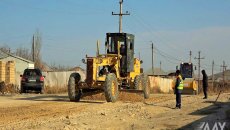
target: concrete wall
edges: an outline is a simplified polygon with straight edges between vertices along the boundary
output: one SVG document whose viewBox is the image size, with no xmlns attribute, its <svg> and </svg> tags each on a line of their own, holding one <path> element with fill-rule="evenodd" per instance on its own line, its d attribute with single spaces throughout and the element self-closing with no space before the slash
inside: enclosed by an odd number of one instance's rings
<svg viewBox="0 0 230 130">
<path fill-rule="evenodd" d="M 174 80 L 169 78 L 165 78 L 159 77 L 149 76 L 150 83 L 150 87 L 152 92 L 168 93 L 172 93 L 173 91 L 172 86 L 173 88 L 174 82 Z"/>
<path fill-rule="evenodd" d="M 68 84 L 69 76 L 73 73 L 79 73 L 81 76 L 81 80 L 84 81 L 86 77 L 85 72 L 81 71 L 66 71 L 62 72 L 43 72 L 43 75 L 46 76 L 45 79 L 45 86 L 54 87 L 66 87 Z"/>
</svg>

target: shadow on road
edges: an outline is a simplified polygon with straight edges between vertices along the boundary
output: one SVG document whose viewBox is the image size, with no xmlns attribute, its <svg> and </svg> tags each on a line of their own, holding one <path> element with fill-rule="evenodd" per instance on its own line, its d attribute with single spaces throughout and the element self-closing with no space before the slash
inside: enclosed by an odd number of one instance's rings
<svg viewBox="0 0 230 130">
<path fill-rule="evenodd" d="M 152 106 L 164 107 L 167 108 L 174 109 L 174 107 L 172 107 L 164 105 L 159 105 L 156 103 L 150 103 L 144 102 L 145 105 Z"/>
<path fill-rule="evenodd" d="M 24 94 L 26 95 L 22 95 L 26 97 L 20 97 L 15 99 L 18 100 L 25 100 L 36 101 L 40 101 L 55 102 L 70 102 L 69 98 L 68 96 L 58 95 L 37 95 L 31 94 L 33 95 L 28 94 Z M 82 97 L 83 99 L 78 102 L 72 102 L 75 103 L 95 103 L 102 104 L 106 102 L 104 101 L 88 100 L 84 99 L 84 98 L 85 97 Z"/>
<path fill-rule="evenodd" d="M 204 116 L 204 117 L 191 123 L 184 126 L 178 129 L 181 130 L 201 130 L 208 129 L 212 130 L 214 128 L 221 129 L 220 125 L 223 125 L 225 122 L 224 130 L 229 130 L 230 128 L 230 119 L 228 119 L 226 115 L 226 111 L 230 109 L 230 102 L 218 102 L 214 104 L 214 101 L 207 101 L 204 103 L 213 103 L 213 104 L 209 106 L 199 110 L 195 111 L 189 114 L 192 115 L 200 115 Z"/>
<path fill-rule="evenodd" d="M 63 102 L 69 101 L 68 98 L 68 96 L 54 95 L 36 95 L 32 94 L 34 95 L 27 94 L 26 95 L 22 95 L 25 97 L 16 98 L 16 100 L 25 100 L 40 101 L 65 101 Z"/>
</svg>

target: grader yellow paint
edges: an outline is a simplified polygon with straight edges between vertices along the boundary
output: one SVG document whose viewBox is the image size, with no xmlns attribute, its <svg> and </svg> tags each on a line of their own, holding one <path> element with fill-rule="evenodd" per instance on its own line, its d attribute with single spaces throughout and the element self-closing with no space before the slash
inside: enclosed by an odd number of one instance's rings
<svg viewBox="0 0 230 130">
<path fill-rule="evenodd" d="M 105 49 L 107 53 L 105 54 L 99 54 L 99 43 L 97 43 L 97 57 L 90 57 L 86 56 L 86 61 L 84 58 L 82 62 L 86 64 L 87 72 L 85 81 L 81 81 L 81 77 L 80 74 L 76 73 L 71 74 L 68 85 L 68 94 L 71 101 L 79 101 L 82 95 L 83 94 L 89 92 L 89 91 L 102 90 L 104 91 L 107 102 L 114 102 L 118 99 L 119 91 L 124 90 L 128 91 L 143 92 L 145 98 L 149 98 L 150 91 L 148 79 L 141 71 L 141 63 L 140 59 L 134 57 L 134 35 L 126 33 L 107 33 L 106 36 Z"/>
</svg>

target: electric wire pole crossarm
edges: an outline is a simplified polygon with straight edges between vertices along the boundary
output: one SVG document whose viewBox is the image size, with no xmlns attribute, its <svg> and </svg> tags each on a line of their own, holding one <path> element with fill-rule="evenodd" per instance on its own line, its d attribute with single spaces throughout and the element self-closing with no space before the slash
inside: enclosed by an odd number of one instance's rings
<svg viewBox="0 0 230 130">
<path fill-rule="evenodd" d="M 112 11 L 112 15 L 119 15 L 119 33 L 122 33 L 122 16 L 125 15 L 130 15 L 130 14 L 127 10 L 126 13 L 123 13 L 122 8 L 123 4 L 122 6 L 123 2 L 123 0 L 120 0 L 119 5 L 120 3 L 120 12 L 121 13 L 117 14 L 113 12 Z"/>
</svg>

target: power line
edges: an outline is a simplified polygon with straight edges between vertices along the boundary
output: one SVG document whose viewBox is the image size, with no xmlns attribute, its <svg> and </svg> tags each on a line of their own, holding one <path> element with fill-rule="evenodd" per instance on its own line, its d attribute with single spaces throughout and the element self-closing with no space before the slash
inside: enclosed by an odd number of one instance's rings
<svg viewBox="0 0 230 130">
<path fill-rule="evenodd" d="M 180 62 L 183 60 L 174 57 L 160 50 L 155 46 L 154 49 L 156 50 L 156 54 L 160 54 L 159 55 L 163 57 L 161 58 L 164 58 L 167 62 L 172 64 L 177 65 L 178 63 L 172 61 L 172 60 L 176 61 L 180 61 Z M 133 28 L 130 27 L 128 23 L 126 26 L 132 31 L 136 33 L 135 29 L 134 31 Z M 141 47 L 143 48 L 139 48 L 137 49 L 144 50 L 149 50 L 149 47 Z M 140 40 L 141 38 L 144 42 L 144 40 L 146 38 L 142 37 L 142 35 L 140 35 Z M 152 39 L 151 42 L 153 41 Z"/>
<path fill-rule="evenodd" d="M 158 33 L 154 32 L 150 29 L 153 28 L 149 26 L 143 22 L 142 21 L 140 18 L 136 17 L 135 14 L 133 16 L 135 17 L 131 17 L 131 18 L 135 18 L 135 19 L 131 21 L 135 21 L 141 23 L 137 25 L 139 26 L 142 25 L 142 30 L 144 27 L 145 31 L 148 30 L 149 34 L 150 34 L 156 38 L 158 38 L 158 40 L 159 40 L 163 43 L 164 43 L 161 39 L 157 34 Z M 174 49 L 176 48 L 174 46 L 170 46 L 167 44 L 161 44 L 166 46 L 171 49 L 173 48 Z M 176 51 L 179 50 L 178 48 Z M 154 42 L 156 42 L 155 39 Z M 170 42 L 169 42 L 170 44 L 172 43 Z M 153 33 L 157 33 L 155 34 Z"/>
<path fill-rule="evenodd" d="M 164 58 L 166 58 L 164 59 L 170 63 L 177 65 L 178 63 L 177 62 L 173 62 L 171 58 L 168 57 L 161 53 L 162 52 L 157 51 L 156 53 L 163 57 Z M 156 49 L 156 48 L 155 47 L 155 49 Z"/>
<path fill-rule="evenodd" d="M 174 59 L 176 61 L 182 62 L 183 60 L 176 58 L 162 51 L 157 48 L 155 48 L 158 52 L 162 54 L 169 59 Z"/>
<path fill-rule="evenodd" d="M 149 33 L 157 38 L 162 42 L 163 41 L 162 38 L 159 37 L 160 32 L 152 31 L 153 27 L 154 26 L 152 26 L 145 21 L 144 22 L 143 18 L 139 17 L 139 16 L 135 14 L 134 13 L 133 18 L 137 19 L 132 21 L 136 21 L 140 23 L 141 25 L 142 23 L 142 25 L 145 29 L 149 31 Z M 163 44 L 163 45 L 167 46 L 171 49 L 174 49 L 177 53 L 178 51 L 182 52 L 183 51 L 179 49 L 174 47 L 175 46 L 171 46 L 171 44 L 171 42 L 165 38 L 163 39 L 165 40 L 169 43 L 170 43 L 170 44 Z M 184 51 L 183 52 L 184 54 Z"/>
</svg>

